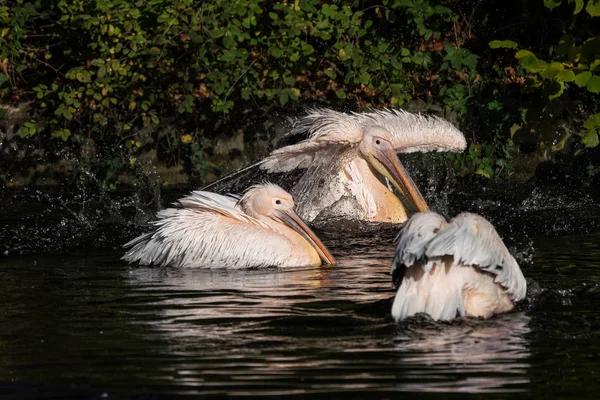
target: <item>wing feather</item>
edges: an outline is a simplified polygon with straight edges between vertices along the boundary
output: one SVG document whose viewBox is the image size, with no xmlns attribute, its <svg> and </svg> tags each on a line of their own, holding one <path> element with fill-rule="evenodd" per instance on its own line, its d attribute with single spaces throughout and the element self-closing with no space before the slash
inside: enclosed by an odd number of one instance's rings
<svg viewBox="0 0 600 400">
<path fill-rule="evenodd" d="M 434 212 L 416 213 L 405 223 L 397 237 L 398 244 L 392 266 L 392 274 L 399 265 L 403 265 L 406 267 L 411 267 L 417 261 L 423 260 L 428 246 L 437 233 L 447 225 L 445 219 L 440 215 Z"/>
<path fill-rule="evenodd" d="M 456 217 L 429 242 L 425 254 L 427 258 L 440 257 L 446 255 L 454 256 L 454 262 L 476 267 L 495 276 L 495 281 L 504 287 L 514 300 L 522 300 L 526 294 L 526 281 L 516 261 L 508 250 L 492 225 L 484 218 L 478 215 L 469 213 L 462 213 Z"/>
<path fill-rule="evenodd" d="M 448 121 L 440 117 L 415 114 L 402 110 L 384 109 L 366 113 L 359 113 L 353 114 L 360 125 L 376 125 L 382 127 L 390 132 L 393 147 L 399 152 L 405 153 L 416 152 L 444 151 L 457 152 L 463 151 L 466 147 L 466 141 L 464 135 L 453 125 Z"/>
<path fill-rule="evenodd" d="M 235 207 L 236 199 L 230 196 L 224 196 L 213 193 L 198 191 L 180 200 L 182 208 L 171 208 L 162 210 L 157 214 L 158 220 L 151 223 L 156 227 L 156 231 L 142 235 L 123 246 L 132 248 L 122 258 L 129 262 L 138 262 L 142 265 L 207 268 L 241 268 L 278 266 L 283 264 L 293 251 L 289 240 L 262 222 L 247 215 Z"/>
<path fill-rule="evenodd" d="M 304 142 L 332 142 L 349 144 L 358 142 L 362 139 L 365 127 L 372 126 L 380 126 L 389 132 L 393 147 L 398 151 L 407 153 L 414 152 L 444 151 L 459 152 L 466 148 L 466 141 L 464 135 L 453 125 L 448 121 L 440 117 L 415 114 L 402 110 L 386 109 L 360 113 L 352 113 L 348 114 L 328 109 L 315 108 L 308 111 L 306 115 L 296 120 L 291 130 L 286 136 L 304 135 L 309 137 Z"/>
</svg>

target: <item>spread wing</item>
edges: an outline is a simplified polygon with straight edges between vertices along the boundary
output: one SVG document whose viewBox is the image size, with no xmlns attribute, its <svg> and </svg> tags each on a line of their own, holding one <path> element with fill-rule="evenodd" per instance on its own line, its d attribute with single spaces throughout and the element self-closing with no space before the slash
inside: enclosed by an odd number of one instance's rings
<svg viewBox="0 0 600 400">
<path fill-rule="evenodd" d="M 398 242 L 394 259 L 392 263 L 391 273 L 395 283 L 399 284 L 403 276 L 406 269 L 412 267 L 417 261 L 425 261 L 425 253 L 430 242 L 435 238 L 439 231 L 447 225 L 446 220 L 440 215 L 434 212 L 415 213 L 406 223 L 405 223 L 397 237 Z M 427 272 L 432 266 L 426 263 L 423 267 Z"/>
<path fill-rule="evenodd" d="M 492 225 L 484 218 L 478 215 L 469 213 L 462 213 L 456 217 L 429 242 L 425 254 L 427 258 L 453 255 L 455 263 L 460 263 L 472 266 L 495 275 L 495 281 L 504 287 L 514 300 L 522 300 L 526 294 L 526 281 L 516 261 L 508 250 Z"/>
<path fill-rule="evenodd" d="M 402 110 L 386 109 L 369 112 L 347 114 L 328 109 L 309 109 L 306 115 L 295 120 L 291 130 L 285 137 L 297 136 L 309 138 L 300 143 L 317 143 L 332 142 L 342 144 L 358 143 L 362 139 L 365 127 L 374 126 L 379 126 L 387 130 L 390 134 L 390 139 L 394 148 L 398 151 L 407 153 L 412 152 L 446 151 L 457 152 L 463 151 L 466 147 L 466 141 L 464 135 L 453 125 L 448 121 L 440 117 L 415 114 Z"/>
<path fill-rule="evenodd" d="M 372 125 L 381 126 L 390 132 L 392 144 L 397 151 L 402 153 L 440 151 L 459 152 L 466 148 L 466 141 L 464 135 L 453 125 L 448 121 L 440 117 L 415 114 L 402 110 L 383 109 L 371 112 L 353 114 L 353 116 L 361 126 Z"/>
<path fill-rule="evenodd" d="M 228 191 L 233 192 L 242 191 L 252 184 L 260 181 L 267 180 L 278 183 L 284 189 L 296 196 L 301 192 L 296 189 L 300 180 L 308 174 L 319 173 L 321 175 L 312 175 L 312 181 L 318 181 L 315 176 L 324 177 L 323 172 L 332 170 L 338 172 L 340 163 L 339 155 L 344 154 L 362 140 L 365 127 L 372 126 L 380 126 L 388 130 L 394 147 L 398 152 L 433 151 L 462 151 L 466 146 L 465 137 L 451 123 L 441 118 L 424 116 L 400 110 L 384 110 L 362 113 L 345 113 L 327 109 L 316 108 L 307 110 L 307 114 L 292 121 L 292 128 L 282 138 L 281 143 L 291 143 L 275 150 L 267 157 L 255 164 L 227 176 L 204 188 L 223 193 Z M 301 185 L 305 191 L 311 184 L 303 181 Z"/>
<path fill-rule="evenodd" d="M 207 268 L 242 268 L 276 266 L 282 264 L 291 254 L 291 243 L 283 236 L 260 221 L 245 214 L 235 206 L 237 199 L 232 196 L 224 196 L 209 192 L 198 191 L 180 200 L 181 208 L 171 208 L 160 211 L 157 215 L 158 220 L 151 223 L 156 227 L 155 231 L 140 236 L 123 246 L 130 248 L 122 259 L 142 265 Z"/>
</svg>

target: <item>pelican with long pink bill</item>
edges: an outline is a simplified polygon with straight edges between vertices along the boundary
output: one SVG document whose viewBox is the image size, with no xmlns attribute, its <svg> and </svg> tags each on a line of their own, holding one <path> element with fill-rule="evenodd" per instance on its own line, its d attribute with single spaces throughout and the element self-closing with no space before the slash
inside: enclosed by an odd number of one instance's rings
<svg viewBox="0 0 600 400">
<path fill-rule="evenodd" d="M 179 200 L 179 207 L 162 210 L 157 214 L 158 220 L 154 221 L 155 231 L 139 236 L 123 246 L 129 249 L 122 259 L 129 262 L 136 262 L 142 265 L 168 266 L 188 268 L 220 268 L 237 269 L 271 267 L 290 267 L 319 266 L 323 264 L 335 264 L 335 260 L 326 247 L 294 211 L 294 202 L 291 196 L 277 185 L 267 183 L 250 187 L 242 196 L 224 195 L 203 191 L 196 191 Z"/>
<path fill-rule="evenodd" d="M 391 313 L 394 319 L 398 321 L 419 313 L 429 314 L 434 320 L 447 320 L 466 316 L 487 318 L 495 314 L 512 310 L 515 303 L 526 298 L 527 283 L 519 266 L 492 225 L 482 216 L 470 213 L 461 213 L 448 223 L 441 215 L 431 212 L 414 214 L 401 229 L 398 239 L 397 249 L 392 265 L 393 282 L 399 285 Z"/>
<path fill-rule="evenodd" d="M 398 157 L 397 153 L 440 151 L 460 152 L 466 148 L 466 142 L 462 133 L 449 122 L 441 118 L 423 116 L 399 110 L 384 110 L 362 113 L 344 113 L 326 109 L 313 109 L 295 121 L 290 131 L 283 136 L 287 140 L 298 138 L 302 140 L 275 150 L 259 163 L 231 175 L 209 186 L 220 191 L 231 190 L 236 184 L 243 185 L 250 173 L 257 173 L 257 169 L 289 190 L 296 200 L 298 214 L 308 223 L 327 222 L 333 219 L 379 222 L 402 223 L 408 218 L 407 205 L 418 211 L 425 211 L 429 209 L 421 193 Z"/>
</svg>

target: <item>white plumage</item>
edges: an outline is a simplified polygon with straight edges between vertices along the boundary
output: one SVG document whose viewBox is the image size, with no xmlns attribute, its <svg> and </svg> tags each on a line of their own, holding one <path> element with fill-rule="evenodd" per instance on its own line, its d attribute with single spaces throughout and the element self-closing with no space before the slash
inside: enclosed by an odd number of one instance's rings
<svg viewBox="0 0 600 400">
<path fill-rule="evenodd" d="M 315 235 L 293 212 L 294 201 L 289 194 L 275 184 L 264 184 L 251 187 L 241 198 L 231 195 L 226 196 L 204 191 L 196 191 L 179 200 L 180 207 L 162 210 L 157 214 L 158 220 L 151 223 L 156 227 L 155 231 L 142 235 L 124 245 L 130 248 L 122 259 L 130 262 L 137 262 L 141 265 L 206 268 L 240 268 L 321 265 L 321 259 L 327 263 L 334 263 L 333 258 Z"/>
<path fill-rule="evenodd" d="M 304 170 L 304 174 L 294 183 L 290 191 L 299 204 L 298 212 L 301 217 L 310 222 L 324 215 L 328 217 L 378 222 L 402 223 L 408 218 L 403 202 L 410 201 L 418 211 L 428 211 L 427 205 L 395 153 L 438 151 L 458 152 L 466 148 L 464 135 L 450 123 L 442 118 L 422 116 L 399 110 L 382 110 L 373 112 L 348 114 L 327 109 L 312 109 L 304 116 L 296 120 L 292 129 L 286 136 L 303 135 L 309 136 L 304 140 L 275 150 L 259 164 L 261 169 L 269 173 L 287 173 L 291 171 Z M 401 194 L 401 200 L 383 182 L 386 178 Z"/>
<path fill-rule="evenodd" d="M 462 213 L 447 223 L 444 218 L 432 212 L 414 214 L 406 223 L 399 234 L 396 254 L 392 264 L 392 276 L 401 276 L 401 282 L 392 307 L 392 315 L 397 321 L 419 313 L 426 313 L 436 320 L 449 320 L 459 316 L 478 316 L 486 318 L 494 314 L 511 310 L 516 302 L 526 297 L 526 281 L 516 261 L 504 244 L 492 225 L 484 218 L 476 214 Z"/>
</svg>

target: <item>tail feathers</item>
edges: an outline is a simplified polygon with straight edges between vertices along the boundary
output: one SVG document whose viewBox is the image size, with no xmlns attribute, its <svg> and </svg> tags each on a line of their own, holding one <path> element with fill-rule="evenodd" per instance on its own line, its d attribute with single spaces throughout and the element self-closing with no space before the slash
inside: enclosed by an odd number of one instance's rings
<svg viewBox="0 0 600 400">
<path fill-rule="evenodd" d="M 407 269 L 394 301 L 392 309 L 392 316 L 397 321 L 405 319 L 418 313 L 427 313 L 435 320 L 450 320 L 465 315 L 465 307 L 462 292 L 464 282 L 462 276 L 458 276 L 456 268 L 450 268 L 450 272 L 454 269 L 456 273 L 447 274 L 444 267 L 437 265 L 428 272 L 424 272 L 422 264 Z"/>
<path fill-rule="evenodd" d="M 143 234 L 137 237 L 124 245 L 122 246 L 125 248 L 130 248 L 125 255 L 121 257 L 121 260 L 127 261 L 128 263 L 139 262 L 140 265 L 147 265 L 151 264 L 154 257 L 154 255 L 149 256 L 147 250 L 148 245 L 152 238 L 155 232 L 148 232 L 150 233 Z"/>
<path fill-rule="evenodd" d="M 425 296 L 421 296 L 419 292 L 417 283 L 413 280 L 405 277 L 402 282 L 399 288 L 394 301 L 392 309 L 392 316 L 397 321 L 404 319 L 419 313 L 425 312 L 426 308 L 426 301 Z"/>
</svg>

